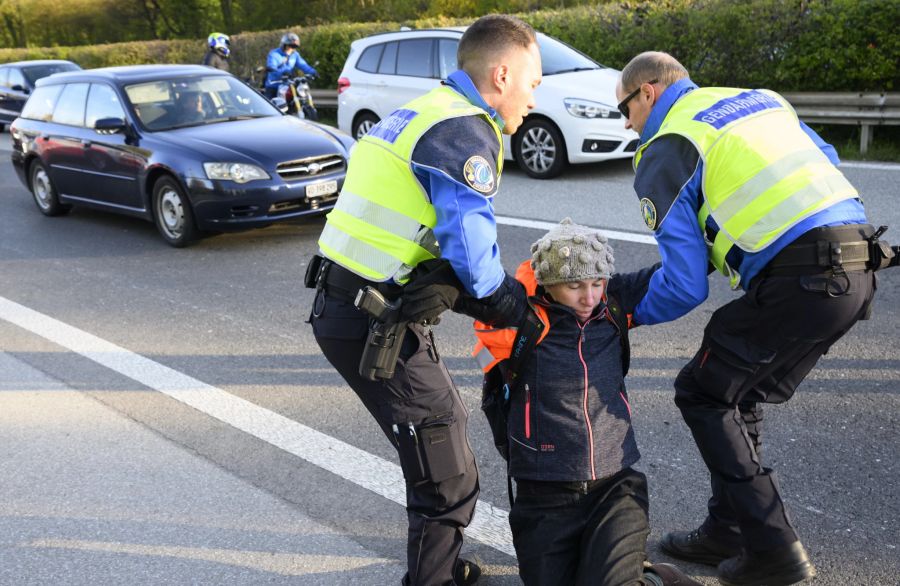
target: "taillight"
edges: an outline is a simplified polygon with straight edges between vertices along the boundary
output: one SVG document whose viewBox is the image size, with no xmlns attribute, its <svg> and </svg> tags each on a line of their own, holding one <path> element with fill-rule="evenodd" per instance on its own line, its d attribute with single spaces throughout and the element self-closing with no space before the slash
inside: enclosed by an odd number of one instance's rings
<svg viewBox="0 0 900 586">
<path fill-rule="evenodd" d="M 341 77 L 338 81 L 337 92 L 340 95 L 344 91 L 349 88 L 351 84 L 349 79 L 345 77 Z"/>
</svg>

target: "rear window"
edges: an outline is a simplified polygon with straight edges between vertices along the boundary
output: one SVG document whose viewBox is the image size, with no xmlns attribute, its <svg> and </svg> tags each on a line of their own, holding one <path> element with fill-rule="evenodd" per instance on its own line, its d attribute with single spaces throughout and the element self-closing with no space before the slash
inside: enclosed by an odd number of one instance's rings
<svg viewBox="0 0 900 586">
<path fill-rule="evenodd" d="M 75 83 L 73 84 L 67 84 L 59 98 L 53 113 L 52 121 L 56 123 L 77 126 L 84 126 L 86 101 L 89 85 L 88 83 Z"/>
<path fill-rule="evenodd" d="M 377 71 L 379 62 L 384 48 L 384 44 L 378 44 L 366 48 L 357 62 L 356 68 L 361 71 L 373 73 Z"/>
<path fill-rule="evenodd" d="M 412 39 L 399 42 L 396 73 L 399 75 L 434 78 L 433 39 Z"/>
<path fill-rule="evenodd" d="M 23 72 L 30 85 L 34 85 L 37 80 L 59 72 L 79 70 L 81 68 L 73 63 L 53 63 L 27 67 L 23 68 Z"/>
<path fill-rule="evenodd" d="M 47 85 L 36 89 L 32 94 L 26 103 L 21 114 L 23 118 L 45 121 L 50 121 L 55 104 L 63 86 L 61 85 Z"/>
</svg>

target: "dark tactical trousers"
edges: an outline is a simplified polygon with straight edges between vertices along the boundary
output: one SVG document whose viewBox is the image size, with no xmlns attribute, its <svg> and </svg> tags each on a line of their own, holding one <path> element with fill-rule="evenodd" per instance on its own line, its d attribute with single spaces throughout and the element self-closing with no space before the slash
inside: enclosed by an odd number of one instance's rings
<svg viewBox="0 0 900 586">
<path fill-rule="evenodd" d="M 788 400 L 822 355 L 860 319 L 866 315 L 875 291 L 875 275 L 868 271 L 855 271 L 840 277 L 828 278 L 821 275 L 759 277 L 742 297 L 718 309 L 707 324 L 700 350 L 677 376 L 675 402 L 680 409 L 711 475 L 712 496 L 708 505 L 709 514 L 703 526 L 706 532 L 717 538 L 739 542 L 752 551 L 765 551 L 798 541 L 798 536 L 785 508 L 774 472 L 763 466 L 761 457 L 762 403 L 781 403 Z"/>
<path fill-rule="evenodd" d="M 576 490 L 558 482 L 517 481 L 517 494 L 509 518 L 519 565 L 519 572 L 525 586 L 617 586 L 646 584 L 643 577 L 643 563 L 646 559 L 645 548 L 649 532 L 647 483 L 645 475 L 629 468 L 609 478 L 585 483 L 587 490 Z"/>
<path fill-rule="evenodd" d="M 473 516 L 479 492 L 477 468 L 466 436 L 467 412 L 444 364 L 421 326 L 413 324 L 407 331 L 394 376 L 390 381 L 370 381 L 360 376 L 358 370 L 368 331 L 369 318 L 348 302 L 321 291 L 316 294 L 311 320 L 316 340 L 326 358 L 356 393 L 398 452 L 406 483 L 408 520 L 408 540 L 407 547 L 408 583 L 415 586 L 452 585 L 454 568 L 463 540 L 463 532 Z"/>
</svg>

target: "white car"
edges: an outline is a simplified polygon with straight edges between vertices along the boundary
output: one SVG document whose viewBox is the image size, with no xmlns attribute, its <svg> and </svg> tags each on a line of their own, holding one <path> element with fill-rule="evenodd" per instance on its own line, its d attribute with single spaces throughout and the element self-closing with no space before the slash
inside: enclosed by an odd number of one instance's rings
<svg viewBox="0 0 900 586">
<path fill-rule="evenodd" d="M 624 120 L 616 108 L 615 87 L 619 71 L 599 64 L 561 41 L 539 33 L 538 37 L 543 69 L 543 81 L 535 92 L 536 105 L 514 137 L 504 137 L 506 157 L 515 160 L 528 175 L 537 178 L 550 178 L 560 174 L 566 163 L 584 163 L 631 157 L 637 147 L 638 134 L 624 128 Z M 457 69 L 457 46 L 465 28 L 413 30 L 376 34 L 353 42 L 338 83 L 338 127 L 358 139 L 380 120 L 407 102 L 438 86 L 441 80 Z"/>
</svg>

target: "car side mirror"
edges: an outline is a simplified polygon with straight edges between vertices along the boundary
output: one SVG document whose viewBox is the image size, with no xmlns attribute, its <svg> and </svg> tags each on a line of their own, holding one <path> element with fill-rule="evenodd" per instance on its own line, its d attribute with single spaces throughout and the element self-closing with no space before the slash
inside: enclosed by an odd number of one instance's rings
<svg viewBox="0 0 900 586">
<path fill-rule="evenodd" d="M 124 131 L 126 129 L 127 125 L 124 119 L 114 117 L 98 119 L 94 124 L 94 128 L 97 133 L 109 135 Z"/>
<path fill-rule="evenodd" d="M 19 84 L 16 84 L 11 87 L 12 90 L 22 92 L 27 94 L 28 92 L 29 94 L 28 89 L 23 86 Z"/>
</svg>

